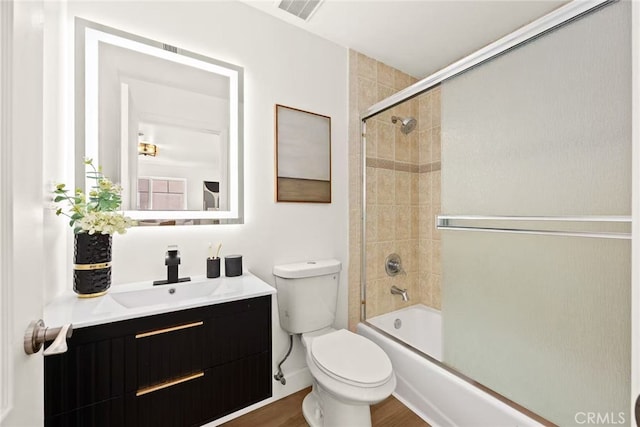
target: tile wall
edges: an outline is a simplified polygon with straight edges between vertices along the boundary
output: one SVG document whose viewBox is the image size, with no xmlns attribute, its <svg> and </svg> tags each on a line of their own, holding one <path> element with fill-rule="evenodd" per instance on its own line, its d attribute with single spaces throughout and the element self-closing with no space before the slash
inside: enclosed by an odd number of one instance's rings
<svg viewBox="0 0 640 427">
<path fill-rule="evenodd" d="M 436 88 L 371 118 L 366 123 L 366 222 L 366 271 L 367 289 L 366 316 L 370 317 L 417 303 L 440 308 L 440 253 L 439 234 L 435 228 L 435 216 L 440 210 L 440 89 Z M 363 154 L 360 133 L 360 114 L 377 102 L 416 82 L 414 78 L 357 52 L 350 50 L 350 218 L 349 325 L 352 330 L 360 319 L 361 240 Z M 406 274 L 390 277 L 386 274 L 384 267 L 386 257 L 392 253 L 400 254 Z M 392 116 L 413 117 L 419 121 L 414 131 L 408 134 L 402 134 L 400 123 L 392 124 Z M 408 289 L 410 300 L 404 303 L 399 296 L 389 294 L 392 285 Z"/>
</svg>

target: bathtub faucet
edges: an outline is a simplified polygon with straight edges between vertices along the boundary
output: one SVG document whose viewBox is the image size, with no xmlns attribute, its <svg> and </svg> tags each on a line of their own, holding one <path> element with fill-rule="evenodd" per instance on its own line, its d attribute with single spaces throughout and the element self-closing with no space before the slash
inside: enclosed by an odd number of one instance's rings
<svg viewBox="0 0 640 427">
<path fill-rule="evenodd" d="M 401 295 L 403 301 L 405 301 L 405 302 L 409 300 L 409 295 L 408 297 L 407 289 L 401 289 L 394 285 L 391 288 L 391 294 L 397 295 Z"/>
</svg>

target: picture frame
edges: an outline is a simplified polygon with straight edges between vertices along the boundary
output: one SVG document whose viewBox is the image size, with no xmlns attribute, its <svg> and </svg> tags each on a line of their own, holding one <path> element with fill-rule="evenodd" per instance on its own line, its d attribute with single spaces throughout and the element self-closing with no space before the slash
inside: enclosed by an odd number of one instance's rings
<svg viewBox="0 0 640 427">
<path fill-rule="evenodd" d="M 277 202 L 326 203 L 331 203 L 331 117 L 281 105 L 275 104 L 275 197 Z"/>
</svg>

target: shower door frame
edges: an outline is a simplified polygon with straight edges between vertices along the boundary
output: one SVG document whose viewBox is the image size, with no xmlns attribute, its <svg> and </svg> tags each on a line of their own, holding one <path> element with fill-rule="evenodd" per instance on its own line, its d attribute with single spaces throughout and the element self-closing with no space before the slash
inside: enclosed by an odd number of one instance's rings
<svg viewBox="0 0 640 427">
<path fill-rule="evenodd" d="M 619 0 L 574 0 L 454 63 L 438 71 L 366 109 L 360 116 L 362 189 L 361 214 L 360 310 L 360 321 L 389 337 L 404 346 L 406 345 L 394 337 L 381 331 L 366 321 L 366 258 L 366 208 L 367 204 L 366 183 L 366 120 L 380 113 L 404 102 L 434 87 L 442 82 L 494 58 L 566 24 L 580 17 Z M 640 248 L 640 120 L 632 120 L 632 182 L 631 249 L 632 264 L 631 281 L 631 317 L 631 378 L 630 417 L 634 416 L 635 398 L 640 392 L 640 261 L 638 257 Z M 632 117 L 640 117 L 640 4 L 632 0 Z M 429 357 L 431 361 L 453 373 L 466 381 L 478 386 L 473 380 L 449 368 L 441 362 Z M 505 403 L 514 404 L 491 390 L 481 387 Z"/>
<path fill-rule="evenodd" d="M 631 378 L 630 415 L 638 421 L 638 414 L 633 414 L 636 410 L 635 401 L 640 392 L 640 261 L 638 256 L 640 251 L 640 121 L 636 118 L 640 117 L 640 5 L 634 1 L 631 6 L 632 20 L 631 24 L 632 50 L 632 119 L 632 134 L 632 233 L 631 252 L 632 256 L 631 287 Z"/>
</svg>

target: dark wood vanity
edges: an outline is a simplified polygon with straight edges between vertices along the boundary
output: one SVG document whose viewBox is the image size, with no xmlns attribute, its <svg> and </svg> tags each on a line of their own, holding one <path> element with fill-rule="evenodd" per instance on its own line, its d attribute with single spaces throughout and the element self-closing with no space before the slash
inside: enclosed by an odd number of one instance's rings
<svg viewBox="0 0 640 427">
<path fill-rule="evenodd" d="M 45 427 L 91 426 L 199 426 L 270 397 L 272 393 L 271 314 L 271 295 L 263 296 L 76 329 L 68 342 L 68 351 L 62 354 L 45 357 Z"/>
</svg>

